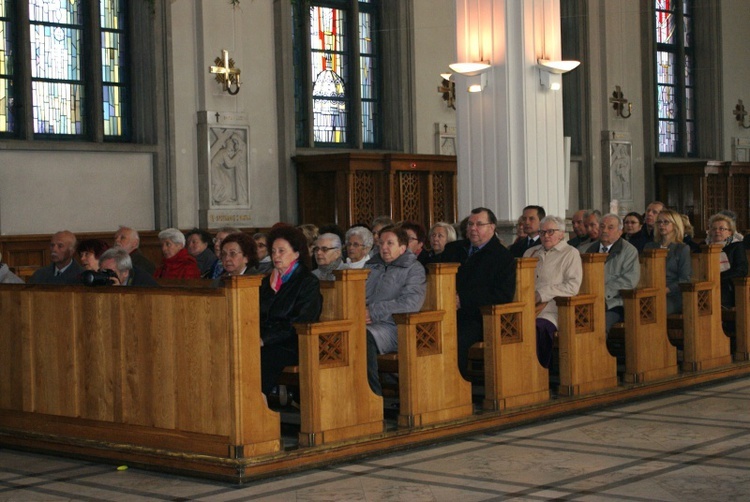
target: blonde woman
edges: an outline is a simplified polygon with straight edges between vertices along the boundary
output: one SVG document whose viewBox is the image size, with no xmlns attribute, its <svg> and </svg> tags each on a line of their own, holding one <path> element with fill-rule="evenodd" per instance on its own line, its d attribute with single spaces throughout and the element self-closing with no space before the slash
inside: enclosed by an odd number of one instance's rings
<svg viewBox="0 0 750 502">
<path fill-rule="evenodd" d="M 723 307 L 730 308 L 735 307 L 734 279 L 748 275 L 748 262 L 742 237 L 737 235 L 735 221 L 730 217 L 720 213 L 712 216 L 709 220 L 709 226 L 708 237 L 711 243 L 724 245 L 720 256 L 721 276 L 721 302 Z"/>
<path fill-rule="evenodd" d="M 684 231 L 682 216 L 674 210 L 664 209 L 657 215 L 655 223 L 654 241 L 646 244 L 644 249 L 664 248 L 668 251 L 666 261 L 667 314 L 682 313 L 682 295 L 678 283 L 690 281 L 691 271 L 691 258 L 689 246 L 683 243 Z"/>
</svg>

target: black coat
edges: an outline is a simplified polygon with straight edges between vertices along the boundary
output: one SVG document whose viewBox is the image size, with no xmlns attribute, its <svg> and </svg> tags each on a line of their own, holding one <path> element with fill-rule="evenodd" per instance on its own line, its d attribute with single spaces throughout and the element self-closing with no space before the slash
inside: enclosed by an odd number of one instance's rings
<svg viewBox="0 0 750 502">
<path fill-rule="evenodd" d="M 458 311 L 458 320 L 467 319 L 481 320 L 481 311 L 479 307 L 512 302 L 514 297 L 516 282 L 516 269 L 515 260 L 508 250 L 502 245 L 497 237 L 494 237 L 482 248 L 471 256 L 467 256 L 470 245 L 468 241 L 464 240 L 463 254 L 467 257 L 458 270 L 456 280 L 456 285 L 461 307 Z"/>
<path fill-rule="evenodd" d="M 748 264 L 746 250 L 742 240 L 738 242 L 733 242 L 725 246 L 722 250 L 727 256 L 730 268 L 722 272 L 720 277 L 721 285 L 721 302 L 724 307 L 735 307 L 735 291 L 733 279 L 748 276 Z"/>
<path fill-rule="evenodd" d="M 529 238 L 525 237 L 516 241 L 509 249 L 511 255 L 516 258 L 520 258 L 524 256 L 525 251 L 529 249 L 534 246 L 541 244 L 539 236 L 535 239 L 531 245 L 529 245 Z"/>
<path fill-rule="evenodd" d="M 318 278 L 300 264 L 287 282 L 282 285 L 278 292 L 274 292 L 270 285 L 270 275 L 263 278 L 260 288 L 260 334 L 265 347 L 280 344 L 296 351 L 298 347 L 297 335 L 292 323 L 302 323 L 318 321 L 322 308 L 322 297 Z"/>
</svg>

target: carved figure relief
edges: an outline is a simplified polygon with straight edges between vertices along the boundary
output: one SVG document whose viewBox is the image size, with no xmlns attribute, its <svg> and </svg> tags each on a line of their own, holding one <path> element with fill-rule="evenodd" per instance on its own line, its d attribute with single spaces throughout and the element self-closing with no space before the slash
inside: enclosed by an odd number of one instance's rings
<svg viewBox="0 0 750 502">
<path fill-rule="evenodd" d="M 248 157 L 247 130 L 242 128 L 220 128 L 212 127 L 211 132 L 210 158 L 211 200 L 212 206 L 232 207 L 248 205 Z"/>
<path fill-rule="evenodd" d="M 632 200 L 631 154 L 631 144 L 623 142 L 612 142 L 610 145 L 610 182 L 612 199 L 621 200 Z"/>
</svg>

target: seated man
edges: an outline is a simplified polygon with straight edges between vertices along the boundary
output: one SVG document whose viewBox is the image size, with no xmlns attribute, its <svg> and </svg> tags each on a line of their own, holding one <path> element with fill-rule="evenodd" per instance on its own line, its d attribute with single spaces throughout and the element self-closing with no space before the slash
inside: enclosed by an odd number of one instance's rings
<svg viewBox="0 0 750 502">
<path fill-rule="evenodd" d="M 598 240 L 600 224 L 601 212 L 597 210 L 593 210 L 588 213 L 588 217 L 584 220 L 587 233 L 585 237 L 576 247 L 580 253 L 584 252 L 592 244 Z"/>
<path fill-rule="evenodd" d="M 558 310 L 554 297 L 569 297 L 578 294 L 582 281 L 582 265 L 580 253 L 564 241 L 565 233 L 565 221 L 557 216 L 547 216 L 541 222 L 540 239 L 542 244 L 528 250 L 523 256 L 538 258 L 535 276 L 535 301 L 537 308 L 536 330 L 537 334 L 537 354 L 540 364 L 547 369 L 551 364 L 554 335 L 557 331 Z"/>
<path fill-rule="evenodd" d="M 590 245 L 584 252 L 589 253 L 608 253 L 605 265 L 605 291 L 606 313 L 605 320 L 607 334 L 615 323 L 624 321 L 623 301 L 619 290 L 636 288 L 640 277 L 640 267 L 638 251 L 632 244 L 622 238 L 623 230 L 623 221 L 618 215 L 610 213 L 603 216 L 600 225 L 599 241 Z"/>
<path fill-rule="evenodd" d="M 104 252 L 99 258 L 100 266 L 100 270 L 104 271 L 108 270 L 114 272 L 117 276 L 112 278 L 113 285 L 118 286 L 135 286 L 156 287 L 160 286 L 153 277 L 148 273 L 133 266 L 131 257 L 124 248 L 115 247 Z"/>
<path fill-rule="evenodd" d="M 510 248 L 510 252 L 513 257 L 522 257 L 526 250 L 539 244 L 539 234 L 540 222 L 546 215 L 544 208 L 540 206 L 531 205 L 524 208 L 522 216 L 523 228 L 526 238 L 517 240 Z"/>
<path fill-rule="evenodd" d="M 408 246 L 410 251 L 417 256 L 418 261 L 425 266 L 429 261 L 429 254 L 425 247 L 427 243 L 427 233 L 423 226 L 413 221 L 407 221 L 400 224 L 400 225 L 407 233 L 409 240 Z"/>
<path fill-rule="evenodd" d="M 73 258 L 76 250 L 77 241 L 75 235 L 71 232 L 66 230 L 55 233 L 52 237 L 50 244 L 50 260 L 53 265 L 40 268 L 34 273 L 28 282 L 32 284 L 78 284 L 80 281 L 80 275 L 83 269 Z"/>
<path fill-rule="evenodd" d="M 491 305 L 512 302 L 515 293 L 516 269 L 514 259 L 509 252 L 501 243 L 495 234 L 497 220 L 493 212 L 486 208 L 480 207 L 472 210 L 467 226 L 468 240 L 460 241 L 462 254 L 466 257 L 461 263 L 456 276 L 458 341 L 457 346 L 459 370 L 464 377 L 468 377 L 467 372 L 469 349 L 475 343 L 483 340 L 483 319 L 480 307 Z"/>
<path fill-rule="evenodd" d="M 368 381 L 373 392 L 378 395 L 383 395 L 378 374 L 377 354 L 397 351 L 398 337 L 397 327 L 392 315 L 399 313 L 417 312 L 421 309 L 426 295 L 426 277 L 424 267 L 417 261 L 417 257 L 408 249 L 408 237 L 406 231 L 399 227 L 384 227 L 380 232 L 379 254 L 368 261 L 364 268 L 371 270 L 366 282 L 367 361 Z"/>
<path fill-rule="evenodd" d="M 587 239 L 588 235 L 585 224 L 588 219 L 589 213 L 587 210 L 580 210 L 575 212 L 572 218 L 572 222 L 574 237 L 568 240 L 568 244 L 573 247 L 577 247 L 582 244 L 585 239 Z"/>
<path fill-rule="evenodd" d="M 213 242 L 213 238 L 209 232 L 198 228 L 194 228 L 185 235 L 186 239 L 186 247 L 189 254 L 195 258 L 202 278 L 207 278 L 213 270 L 218 257 L 214 252 L 212 248 Z"/>
<path fill-rule="evenodd" d="M 134 229 L 121 225 L 115 235 L 115 247 L 120 247 L 124 249 L 130 254 L 133 265 L 152 275 L 156 269 L 156 265 L 143 255 L 139 250 L 140 240 L 138 232 Z"/>
</svg>

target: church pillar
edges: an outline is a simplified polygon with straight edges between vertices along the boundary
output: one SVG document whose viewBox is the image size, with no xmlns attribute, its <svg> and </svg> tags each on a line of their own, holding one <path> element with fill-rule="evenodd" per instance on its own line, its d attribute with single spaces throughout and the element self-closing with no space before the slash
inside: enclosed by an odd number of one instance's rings
<svg viewBox="0 0 750 502">
<path fill-rule="evenodd" d="M 458 196 L 459 214 L 465 217 L 473 207 L 485 206 L 495 211 L 500 221 L 515 221 L 527 204 L 543 205 L 548 213 L 565 217 L 568 180 L 563 141 L 562 93 L 541 87 L 537 58 L 561 59 L 559 0 L 457 0 L 457 54 L 460 62 L 488 61 L 492 66 L 486 73 L 486 85 L 483 92 L 467 93 L 468 78 L 456 74 L 458 162 Z"/>
</svg>

